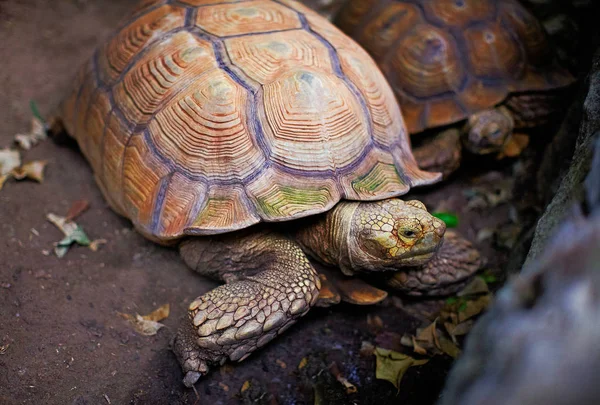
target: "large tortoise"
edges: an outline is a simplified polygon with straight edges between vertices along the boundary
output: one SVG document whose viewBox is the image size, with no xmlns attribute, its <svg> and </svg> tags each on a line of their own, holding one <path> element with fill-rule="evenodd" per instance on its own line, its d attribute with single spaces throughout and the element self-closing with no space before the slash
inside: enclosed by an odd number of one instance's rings
<svg viewBox="0 0 600 405">
<path fill-rule="evenodd" d="M 437 138 L 429 138 L 431 145 L 415 153 L 422 169 L 442 171 L 447 175 L 457 168 L 461 155 L 459 138 L 470 152 L 480 154 L 516 155 L 529 139 L 523 134 L 512 135 L 514 130 L 522 130 L 544 124 L 565 104 L 560 91 L 575 81 L 572 75 L 559 65 L 542 26 L 528 11 L 515 0 L 348 0 L 335 19 L 335 23 L 369 52 L 382 70 L 394 91 L 400 104 L 409 132 L 415 134 L 432 129 Z M 442 156 L 435 155 L 434 150 L 442 152 Z"/>
<path fill-rule="evenodd" d="M 358 303 L 376 302 L 383 297 L 376 291 L 328 283 L 325 289 L 306 254 L 347 274 L 404 270 L 394 275 L 388 283 L 418 294 L 450 292 L 478 268 L 479 255 L 466 241 L 453 234 L 439 251 L 446 225 L 428 213 L 422 202 L 396 199 L 413 187 L 438 182 L 440 175 L 419 170 L 413 157 L 400 110 L 384 77 L 364 51 L 322 17 L 292 1 L 250 1 L 180 0 L 176 1 L 144 1 L 80 70 L 72 93 L 64 101 L 58 118 L 67 132 L 75 138 L 94 171 L 96 181 L 113 210 L 130 219 L 138 232 L 161 244 L 179 244 L 182 258 L 194 271 L 227 283 L 194 300 L 172 346 L 186 376 L 183 382 L 190 387 L 213 364 L 241 360 L 279 334 L 321 300 L 325 304 L 339 301 L 339 294 Z M 255 225 L 286 221 L 282 224 Z"/>
</svg>

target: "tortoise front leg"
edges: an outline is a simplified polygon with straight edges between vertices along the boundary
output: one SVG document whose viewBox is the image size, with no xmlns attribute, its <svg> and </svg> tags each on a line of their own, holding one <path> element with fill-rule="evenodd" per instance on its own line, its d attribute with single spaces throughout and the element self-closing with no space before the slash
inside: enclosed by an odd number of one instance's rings
<svg viewBox="0 0 600 405">
<path fill-rule="evenodd" d="M 183 322 L 173 343 L 173 349 L 185 373 L 184 384 L 190 388 L 214 364 L 222 364 L 228 359 L 232 361 L 242 361 L 256 349 L 263 346 L 294 323 L 314 305 L 319 295 L 320 283 L 318 275 L 297 243 L 281 235 L 267 232 L 242 236 L 236 234 L 210 238 L 196 238 L 182 243 L 180 250 L 181 256 L 189 266 L 201 274 L 224 281 L 228 283 L 218 287 L 199 297 L 189 305 L 188 318 Z"/>
</svg>

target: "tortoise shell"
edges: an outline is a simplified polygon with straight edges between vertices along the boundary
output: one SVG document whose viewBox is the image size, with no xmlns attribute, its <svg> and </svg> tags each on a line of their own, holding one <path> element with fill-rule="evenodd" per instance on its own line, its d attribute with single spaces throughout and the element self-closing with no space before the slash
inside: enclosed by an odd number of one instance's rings
<svg viewBox="0 0 600 405">
<path fill-rule="evenodd" d="M 371 54 L 389 81 L 400 103 L 409 132 L 414 133 L 427 129 L 460 121 L 477 112 L 494 106 L 505 100 L 510 93 L 553 90 L 571 84 L 574 79 L 567 71 L 558 66 L 544 30 L 537 20 L 515 0 L 350 0 L 334 20 L 343 31 L 351 36 Z"/>
<path fill-rule="evenodd" d="M 238 230 L 259 222 L 289 220 L 327 211 L 341 199 L 377 200 L 405 194 L 411 186 L 434 183 L 440 176 L 419 170 L 412 155 L 406 129 L 393 92 L 371 58 L 358 45 L 322 17 L 296 2 L 257 0 L 240 2 L 205 0 L 182 0 L 175 2 L 145 0 L 80 70 L 72 94 L 63 102 L 61 118 L 67 131 L 74 136 L 94 171 L 95 178 L 112 208 L 132 221 L 144 235 L 160 243 L 190 235 L 206 235 Z"/>
</svg>

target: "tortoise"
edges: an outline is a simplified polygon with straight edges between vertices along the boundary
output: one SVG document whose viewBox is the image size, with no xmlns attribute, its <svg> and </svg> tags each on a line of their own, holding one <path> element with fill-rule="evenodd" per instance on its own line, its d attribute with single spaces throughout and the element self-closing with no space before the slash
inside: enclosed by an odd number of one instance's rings
<svg viewBox="0 0 600 405">
<path fill-rule="evenodd" d="M 422 169 L 442 171 L 447 176 L 459 166 L 462 144 L 470 153 L 502 156 L 516 156 L 528 143 L 528 135 L 513 132 L 544 125 L 561 108 L 563 93 L 575 78 L 557 62 L 556 56 L 548 41 L 546 32 L 536 18 L 515 0 L 349 0 L 334 19 L 335 24 L 367 50 L 386 76 L 400 104 L 405 121 L 410 134 L 426 133 L 431 144 L 425 143 L 423 151 L 414 151 Z M 440 157 L 434 151 L 443 151 Z"/>
<path fill-rule="evenodd" d="M 457 235 L 450 235 L 444 244 L 445 223 L 431 215 L 420 201 L 398 199 L 413 187 L 434 184 L 441 175 L 420 170 L 414 159 L 400 109 L 388 84 L 368 54 L 327 20 L 292 0 L 255 0 L 240 2 L 205 0 L 182 0 L 172 3 L 165 1 L 144 1 L 78 71 L 72 92 L 63 100 L 56 122 L 76 141 L 94 171 L 95 180 L 112 209 L 132 222 L 136 230 L 154 242 L 178 247 L 184 262 L 201 274 L 226 283 L 190 302 L 188 313 L 171 346 L 185 373 L 184 384 L 191 387 L 213 365 L 242 359 L 284 331 L 313 306 L 339 302 L 340 298 L 360 304 L 376 303 L 386 296 L 381 290 L 340 277 L 339 284 L 319 275 L 307 255 L 325 264 L 339 267 L 344 274 L 389 274 L 388 284 L 414 295 L 451 293 L 479 268 L 480 255 L 471 244 Z"/>
</svg>

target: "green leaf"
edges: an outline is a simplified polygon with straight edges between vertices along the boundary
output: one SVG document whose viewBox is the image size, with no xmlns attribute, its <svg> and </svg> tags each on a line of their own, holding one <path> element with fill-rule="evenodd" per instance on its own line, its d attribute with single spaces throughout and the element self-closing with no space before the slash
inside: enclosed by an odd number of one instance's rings
<svg viewBox="0 0 600 405">
<path fill-rule="evenodd" d="M 441 220 L 445 223 L 448 228 L 454 228 L 458 226 L 458 217 L 455 215 L 450 213 L 444 212 L 433 212 L 432 215 L 437 218 Z"/>
<path fill-rule="evenodd" d="M 40 113 L 36 103 L 34 100 L 30 100 L 30 108 L 32 113 L 36 119 L 37 119 L 45 126 L 46 123 L 45 120 Z"/>
<path fill-rule="evenodd" d="M 376 378 L 390 381 L 398 390 L 402 379 L 407 370 L 411 367 L 418 366 L 428 363 L 429 359 L 415 359 L 407 355 L 390 350 L 378 347 L 375 349 L 376 363 Z"/>
<path fill-rule="evenodd" d="M 458 303 L 458 298 L 456 297 L 450 297 L 446 299 L 446 304 L 451 305 L 456 303 L 457 301 Z"/>
<path fill-rule="evenodd" d="M 487 270 L 478 276 L 482 279 L 488 284 L 492 284 L 498 282 L 497 276 L 493 274 L 490 270 Z"/>
</svg>

